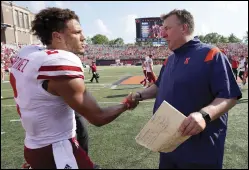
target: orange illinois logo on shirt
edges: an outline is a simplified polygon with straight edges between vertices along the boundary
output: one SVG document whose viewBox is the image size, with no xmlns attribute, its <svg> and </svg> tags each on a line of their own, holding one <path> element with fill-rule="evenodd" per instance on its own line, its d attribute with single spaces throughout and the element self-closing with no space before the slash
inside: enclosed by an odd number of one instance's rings
<svg viewBox="0 0 249 170">
<path fill-rule="evenodd" d="M 190 57 L 188 57 L 187 59 L 186 57 L 184 64 L 188 64 L 188 63 L 190 59 Z"/>
</svg>

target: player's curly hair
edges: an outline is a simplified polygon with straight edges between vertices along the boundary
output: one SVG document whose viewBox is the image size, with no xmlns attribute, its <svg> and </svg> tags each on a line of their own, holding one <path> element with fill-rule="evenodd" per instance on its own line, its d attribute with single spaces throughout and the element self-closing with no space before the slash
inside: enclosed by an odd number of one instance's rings
<svg viewBox="0 0 249 170">
<path fill-rule="evenodd" d="M 32 26 L 31 32 L 32 30 L 33 34 L 37 36 L 45 46 L 51 44 L 52 37 L 52 33 L 56 31 L 57 32 L 63 32 L 66 27 L 66 22 L 72 19 L 76 19 L 79 23 L 79 19 L 75 12 L 68 9 L 64 9 L 52 7 L 53 8 L 48 8 L 41 10 L 37 15 L 36 13 L 35 19 L 34 19 L 31 24 Z"/>
<path fill-rule="evenodd" d="M 186 24 L 188 25 L 190 34 L 192 34 L 194 31 L 195 24 L 194 22 L 194 18 L 192 14 L 188 11 L 184 9 L 182 10 L 175 9 L 171 11 L 167 14 L 162 14 L 161 16 L 161 20 L 163 20 L 163 21 L 167 19 L 169 16 L 176 15 L 178 19 L 179 19 L 182 24 Z"/>
</svg>

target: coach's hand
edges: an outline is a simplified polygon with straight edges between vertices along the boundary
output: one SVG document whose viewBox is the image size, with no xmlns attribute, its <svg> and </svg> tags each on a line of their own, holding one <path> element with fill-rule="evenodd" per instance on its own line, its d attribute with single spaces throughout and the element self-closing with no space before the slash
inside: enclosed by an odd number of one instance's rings
<svg viewBox="0 0 249 170">
<path fill-rule="evenodd" d="M 185 118 L 179 129 L 179 130 L 182 134 L 182 136 L 189 136 L 196 135 L 203 131 L 205 129 L 206 125 L 206 123 L 204 119 L 201 114 L 202 113 L 196 112 L 193 113 L 189 115 L 189 116 Z"/>
</svg>

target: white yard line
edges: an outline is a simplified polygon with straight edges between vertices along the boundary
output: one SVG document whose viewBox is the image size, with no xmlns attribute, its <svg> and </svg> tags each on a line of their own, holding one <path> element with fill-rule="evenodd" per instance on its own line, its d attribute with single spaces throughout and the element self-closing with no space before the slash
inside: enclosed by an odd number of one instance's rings
<svg viewBox="0 0 249 170">
<path fill-rule="evenodd" d="M 10 122 L 18 122 L 22 120 L 19 119 L 12 119 L 14 120 L 10 120 Z"/>
<path fill-rule="evenodd" d="M 0 105 L 3 107 L 13 107 L 17 105 L 15 105 Z"/>
<path fill-rule="evenodd" d="M 1 132 L 1 135 L 5 133 L 7 132 Z"/>
<path fill-rule="evenodd" d="M 12 89 L 3 89 L 5 90 L 0 90 L 3 91 L 12 91 Z"/>
<path fill-rule="evenodd" d="M 113 87 L 112 85 L 110 89 L 116 89 L 117 85 L 113 85 Z"/>
</svg>

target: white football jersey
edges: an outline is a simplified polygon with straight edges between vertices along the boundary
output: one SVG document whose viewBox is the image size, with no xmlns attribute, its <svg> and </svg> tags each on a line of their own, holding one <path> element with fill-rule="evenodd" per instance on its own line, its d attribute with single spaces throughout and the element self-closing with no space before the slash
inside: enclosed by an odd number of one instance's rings
<svg viewBox="0 0 249 170">
<path fill-rule="evenodd" d="M 245 71 L 245 65 L 246 59 L 245 58 L 239 61 L 239 70 L 241 71 Z"/>
<path fill-rule="evenodd" d="M 153 61 L 150 57 L 147 61 L 147 67 L 146 68 L 147 72 L 152 72 L 151 68 L 150 70 L 150 65 L 154 66 L 153 65 Z"/>
<path fill-rule="evenodd" d="M 16 60 L 11 69 L 10 77 L 10 81 L 13 88 L 15 100 L 17 105 L 17 109 L 20 115 L 23 128 L 24 128 L 26 133 L 25 142 L 25 146 L 31 149 L 40 148 L 62 140 L 65 140 L 74 137 L 76 128 L 75 115 L 73 109 L 68 106 L 61 97 L 53 95 L 46 91 L 42 86 L 43 81 L 46 80 L 63 77 L 67 77 L 84 78 L 83 69 L 80 59 L 73 53 L 61 50 L 46 50 L 36 46 L 36 48 L 29 47 L 25 47 L 18 52 Z"/>
</svg>

